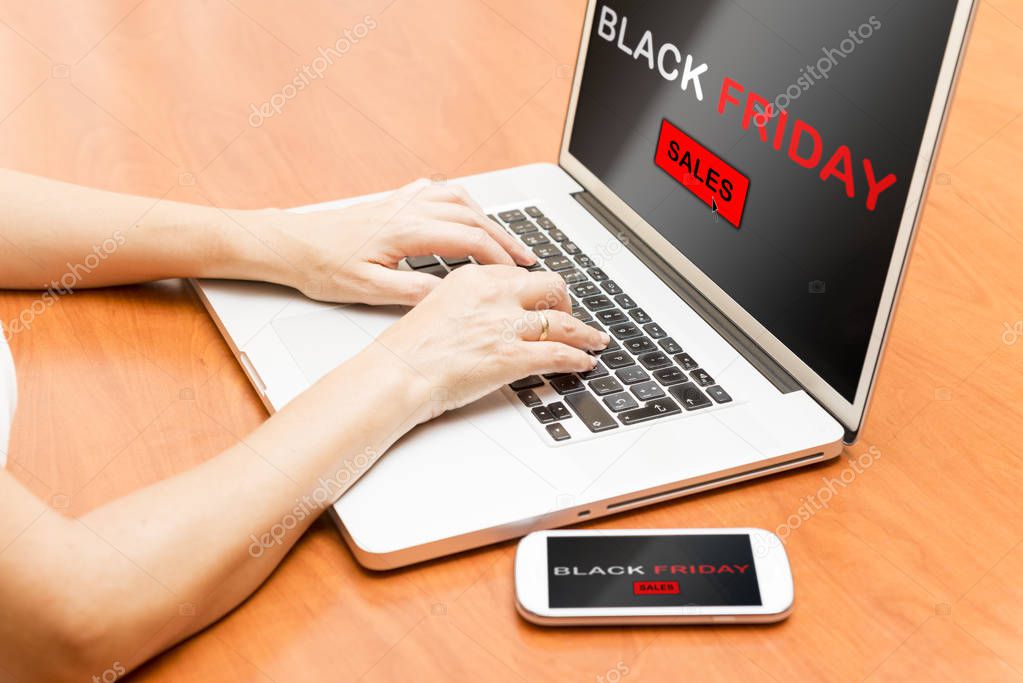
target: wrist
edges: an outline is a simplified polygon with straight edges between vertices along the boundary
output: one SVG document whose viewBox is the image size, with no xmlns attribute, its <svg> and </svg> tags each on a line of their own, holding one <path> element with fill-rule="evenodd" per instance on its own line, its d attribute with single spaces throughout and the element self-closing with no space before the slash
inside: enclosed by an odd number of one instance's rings
<svg viewBox="0 0 1023 683">
<path fill-rule="evenodd" d="M 290 248 L 287 241 L 288 225 L 295 217 L 279 209 L 241 210 L 215 210 L 210 251 L 209 268 L 212 272 L 206 276 L 227 279 L 262 281 L 297 287 L 295 280 L 296 270 L 292 263 L 296 261 L 288 255 Z"/>
<path fill-rule="evenodd" d="M 409 363 L 379 340 L 375 340 L 343 367 L 353 363 L 365 371 L 366 384 L 361 387 L 368 395 L 366 401 L 378 401 L 376 405 L 386 406 L 386 410 L 400 422 L 404 431 L 430 419 L 434 416 L 433 406 L 437 391 L 435 386 Z M 352 391 L 349 384 L 347 391 Z"/>
</svg>

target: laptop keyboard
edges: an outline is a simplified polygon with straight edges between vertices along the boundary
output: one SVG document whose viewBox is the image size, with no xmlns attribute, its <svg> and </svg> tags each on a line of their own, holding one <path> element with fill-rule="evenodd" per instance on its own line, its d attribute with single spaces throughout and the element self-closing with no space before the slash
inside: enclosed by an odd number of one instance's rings
<svg viewBox="0 0 1023 683">
<path fill-rule="evenodd" d="M 571 295 L 573 315 L 584 323 L 609 334 L 612 340 L 606 350 L 596 353 L 599 362 L 591 372 L 524 377 L 507 386 L 554 443 L 591 436 L 729 402 L 733 399 L 691 355 L 561 230 L 535 206 L 504 211 L 489 217 L 506 227 L 534 252 L 539 261 L 527 269 L 556 271 L 566 282 Z M 456 268 L 472 262 L 470 258 L 444 259 L 432 255 L 405 259 L 411 269 L 443 277 Z"/>
</svg>

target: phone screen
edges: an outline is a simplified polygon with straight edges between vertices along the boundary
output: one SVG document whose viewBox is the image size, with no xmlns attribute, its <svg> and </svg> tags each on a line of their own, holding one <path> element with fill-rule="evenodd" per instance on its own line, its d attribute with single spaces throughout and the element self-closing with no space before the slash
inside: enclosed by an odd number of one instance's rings
<svg viewBox="0 0 1023 683">
<path fill-rule="evenodd" d="M 549 607 L 554 608 L 712 606 L 763 606 L 749 535 L 743 534 L 715 535 L 585 536 L 548 536 L 547 541 Z"/>
</svg>

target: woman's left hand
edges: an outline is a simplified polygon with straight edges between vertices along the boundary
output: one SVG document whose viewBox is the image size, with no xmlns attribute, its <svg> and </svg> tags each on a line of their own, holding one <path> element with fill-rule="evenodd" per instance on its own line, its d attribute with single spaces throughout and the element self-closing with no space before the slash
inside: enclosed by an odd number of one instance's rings
<svg viewBox="0 0 1023 683">
<path fill-rule="evenodd" d="M 534 255 L 486 215 L 478 204 L 461 187 L 433 184 L 421 178 L 383 199 L 337 210 L 302 214 L 271 210 L 252 212 L 245 217 L 245 227 L 259 241 L 251 249 L 257 267 L 270 271 L 257 273 L 253 279 L 264 279 L 293 287 L 311 298 L 333 302 L 415 305 L 442 281 L 436 276 L 396 269 L 404 257 L 434 254 L 444 257 L 472 256 L 481 264 L 528 265 L 537 261 Z"/>
</svg>

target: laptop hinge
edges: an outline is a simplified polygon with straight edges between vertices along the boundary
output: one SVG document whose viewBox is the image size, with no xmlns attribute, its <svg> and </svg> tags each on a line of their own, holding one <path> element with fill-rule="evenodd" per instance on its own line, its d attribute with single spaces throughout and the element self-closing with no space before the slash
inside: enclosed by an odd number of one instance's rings
<svg viewBox="0 0 1023 683">
<path fill-rule="evenodd" d="M 668 265 L 664 260 L 590 193 L 585 190 L 572 195 L 591 215 L 616 237 L 660 279 L 713 328 L 782 393 L 789 393 L 801 388 L 798 382 L 757 344 L 716 307 L 712 304 L 689 282 Z"/>
</svg>

